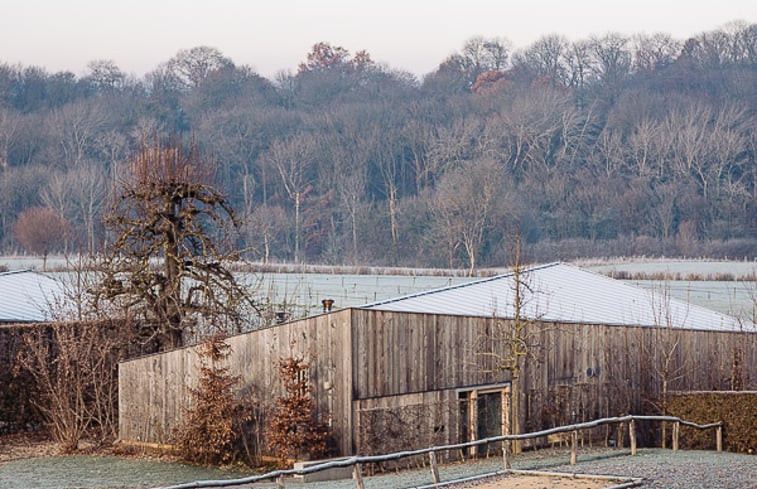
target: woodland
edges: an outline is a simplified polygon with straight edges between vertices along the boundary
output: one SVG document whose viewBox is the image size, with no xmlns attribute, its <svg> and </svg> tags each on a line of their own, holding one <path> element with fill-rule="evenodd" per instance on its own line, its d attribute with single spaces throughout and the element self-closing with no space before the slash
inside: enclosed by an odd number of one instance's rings
<svg viewBox="0 0 757 489">
<path fill-rule="evenodd" d="M 198 144 L 214 165 L 214 180 L 243 222 L 236 244 L 247 259 L 271 262 L 469 268 L 507 264 L 508 240 L 516 228 L 532 261 L 627 255 L 753 258 L 757 249 L 757 24 L 735 22 L 684 40 L 664 34 L 626 36 L 610 33 L 572 42 L 551 34 L 526 47 L 514 49 L 505 38 L 472 37 L 431 72 L 420 78 L 373 60 L 370 54 L 322 42 L 314 45 L 296 70 L 265 79 L 248 66 L 239 66 L 214 47 L 202 46 L 182 50 L 141 78 L 126 74 L 111 60 L 93 60 L 83 75 L 0 63 L 0 253 L 98 252 L 109 239 L 103 223 L 118 183 L 141 146 L 157 134 L 175 133 Z M 46 238 L 44 250 L 30 250 L 28 235 L 39 229 L 54 229 L 54 239 Z"/>
</svg>

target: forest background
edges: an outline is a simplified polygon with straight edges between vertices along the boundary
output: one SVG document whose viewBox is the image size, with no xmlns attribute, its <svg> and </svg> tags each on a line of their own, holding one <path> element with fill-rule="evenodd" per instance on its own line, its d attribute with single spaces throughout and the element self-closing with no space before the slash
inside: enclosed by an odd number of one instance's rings
<svg viewBox="0 0 757 489">
<path fill-rule="evenodd" d="M 197 141 L 215 163 L 217 182 L 246 222 L 238 244 L 250 260 L 336 264 L 475 268 L 507 264 L 507 240 L 517 225 L 532 261 L 627 255 L 753 258 L 757 246 L 757 24 L 738 22 L 682 41 L 663 34 L 630 36 L 607 34 L 573 42 L 551 34 L 524 48 L 513 49 L 506 39 L 474 37 L 420 80 L 411 74 L 372 61 L 370 54 L 324 43 L 315 44 L 295 73 L 282 72 L 270 81 L 207 45 L 183 50 L 140 79 L 125 74 L 111 60 L 93 60 L 84 75 L 0 63 L 0 253 L 19 250 L 19 217 L 37 207 L 50 208 L 64 220 L 49 251 L 98 251 L 107 238 L 101 222 L 117 183 L 142 142 L 162 133 L 177 132 Z"/>
</svg>

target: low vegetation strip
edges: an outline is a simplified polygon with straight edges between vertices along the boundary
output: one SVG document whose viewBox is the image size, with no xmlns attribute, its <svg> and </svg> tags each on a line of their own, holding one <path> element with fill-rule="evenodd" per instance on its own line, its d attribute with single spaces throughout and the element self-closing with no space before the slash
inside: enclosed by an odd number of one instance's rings
<svg viewBox="0 0 757 489">
<path fill-rule="evenodd" d="M 732 282 L 736 281 L 751 282 L 757 281 L 757 273 L 753 272 L 742 274 L 736 274 L 729 272 L 703 273 L 693 272 L 669 272 L 657 271 L 653 272 L 618 270 L 612 270 L 601 273 L 618 280 L 637 280 L 658 281 L 662 282 L 669 281 L 700 281 L 723 282 Z"/>
</svg>

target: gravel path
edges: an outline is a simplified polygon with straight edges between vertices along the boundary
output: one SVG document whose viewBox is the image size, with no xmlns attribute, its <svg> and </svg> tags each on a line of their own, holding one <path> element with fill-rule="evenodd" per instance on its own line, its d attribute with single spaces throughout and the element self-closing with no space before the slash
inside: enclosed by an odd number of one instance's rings
<svg viewBox="0 0 757 489">
<path fill-rule="evenodd" d="M 569 452 L 566 448 L 524 453 L 512 458 L 513 469 L 529 469 L 554 472 L 611 475 L 644 479 L 643 489 L 757 489 L 757 456 L 709 451 L 677 451 L 654 449 L 642 449 L 635 457 L 627 450 L 605 449 L 579 449 L 578 464 L 574 466 L 569 465 Z M 141 488 L 175 484 L 181 481 L 214 479 L 235 477 L 233 473 L 217 471 L 203 471 L 199 468 L 173 464 L 117 459 L 113 457 L 53 457 L 13 461 L 0 464 L 0 489 Z M 364 477 L 366 489 L 403 489 L 427 485 L 432 482 L 429 468 Z M 441 481 L 449 481 L 482 474 L 491 474 L 503 468 L 500 456 L 440 466 Z M 355 482 L 349 479 L 307 484 L 287 479 L 286 489 L 355 489 Z M 275 487 L 274 484 L 234 486 L 238 488 L 263 487 Z M 453 487 L 476 487 L 473 483 Z"/>
<path fill-rule="evenodd" d="M 549 470 L 563 472 L 627 476 L 644 478 L 643 489 L 757 489 L 757 456 L 709 451 L 683 451 L 673 452 L 669 450 L 653 449 L 645 449 L 638 452 L 636 456 L 627 456 L 601 459 L 579 464 L 575 466 L 565 465 L 555 467 Z"/>
<path fill-rule="evenodd" d="M 569 465 L 569 452 L 548 450 L 524 453 L 514 458 L 511 466 L 515 469 L 530 469 L 556 472 L 610 475 L 644 479 L 643 489 L 757 489 L 757 456 L 710 451 L 677 451 L 654 449 L 642 449 L 633 457 L 628 450 L 587 449 L 579 452 L 578 465 Z M 407 471 L 364 478 L 366 489 L 395 489 L 423 486 L 431 483 L 430 470 Z M 440 466 L 441 481 L 447 481 L 502 470 L 501 458 L 494 458 Z M 305 484 L 287 480 L 285 487 L 295 489 L 354 489 L 355 483 L 350 480 L 345 480 Z M 472 483 L 450 487 L 476 487 Z"/>
</svg>

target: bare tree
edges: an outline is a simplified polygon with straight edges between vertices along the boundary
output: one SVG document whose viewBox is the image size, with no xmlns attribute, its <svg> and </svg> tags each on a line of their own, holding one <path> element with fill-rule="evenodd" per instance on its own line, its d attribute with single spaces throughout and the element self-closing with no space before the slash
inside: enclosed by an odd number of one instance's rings
<svg viewBox="0 0 757 489">
<path fill-rule="evenodd" d="M 218 49 L 207 46 L 199 46 L 188 49 L 180 50 L 175 56 L 168 61 L 166 66 L 170 74 L 177 80 L 181 87 L 187 90 L 198 86 L 213 72 L 233 65 L 232 61 L 221 53 Z"/>
<path fill-rule="evenodd" d="M 126 80 L 126 76 L 116 64 L 111 60 L 104 60 L 103 59 L 90 61 L 87 65 L 88 74 L 86 78 L 96 87 L 100 90 L 106 91 L 119 89 L 124 87 Z"/>
<path fill-rule="evenodd" d="M 539 301 L 539 291 L 535 290 L 521 261 L 521 235 L 516 234 L 513 247 L 512 286 L 512 307 L 513 317 L 506 319 L 495 319 L 491 333 L 482 338 L 476 353 L 485 373 L 493 373 L 508 372 L 511 377 L 510 406 L 511 434 L 520 434 L 520 404 L 521 392 L 520 383 L 521 373 L 528 360 L 534 356 L 534 351 L 539 347 L 538 338 L 543 329 L 536 327 L 545 311 L 538 312 L 535 301 Z M 520 453 L 520 442 L 513 441 L 513 453 Z"/>
<path fill-rule="evenodd" d="M 83 162 L 91 158 L 95 151 L 100 133 L 107 128 L 108 120 L 108 109 L 100 100 L 86 100 L 74 102 L 52 112 L 47 118 L 48 130 L 57 144 L 50 148 L 51 152 L 50 157 L 63 169 L 71 169 L 77 167 Z"/>
<path fill-rule="evenodd" d="M 594 37 L 591 42 L 591 52 L 593 56 L 593 70 L 596 77 L 609 92 L 612 97 L 616 96 L 620 89 L 620 84 L 627 78 L 630 73 L 632 62 L 632 56 L 628 46 L 629 44 L 629 39 L 616 33 L 612 33 L 599 37 Z"/>
<path fill-rule="evenodd" d="M 462 246 L 467 259 L 468 273 L 472 275 L 477 265 L 477 258 L 491 228 L 499 216 L 497 204 L 503 205 L 507 198 L 501 168 L 497 163 L 489 160 L 470 162 L 444 175 L 438 184 L 430 210 L 436 221 L 436 226 L 443 236 L 448 236 L 453 249 Z"/>
<path fill-rule="evenodd" d="M 9 157 L 12 149 L 17 142 L 21 125 L 21 115 L 0 106 L 0 170 L 5 171 L 9 165 Z"/>
<path fill-rule="evenodd" d="M 212 164 L 202 157 L 195 144 L 186 149 L 179 141 L 170 139 L 165 142 L 156 141 L 151 145 L 144 144 L 132 163 L 130 175 L 125 176 L 106 221 L 113 238 L 102 264 L 103 277 L 96 296 L 101 312 L 115 306 L 115 311 L 126 311 L 142 323 L 142 341 L 156 343 L 159 349 L 183 346 L 186 332 L 207 333 L 214 331 L 236 332 L 241 331 L 244 307 L 255 306 L 244 288 L 225 266 L 239 258 L 240 252 L 231 250 L 231 239 L 239 223 L 223 195 L 211 184 Z"/>
<path fill-rule="evenodd" d="M 655 320 L 652 350 L 647 353 L 652 368 L 659 381 L 659 395 L 657 399 L 649 401 L 659 410 L 661 415 L 668 415 L 669 401 L 669 393 L 673 384 L 683 378 L 688 359 L 680 358 L 681 354 L 679 347 L 681 339 L 680 328 L 686 321 L 686 317 L 676 317 L 671 306 L 671 295 L 669 283 L 651 293 L 651 304 Z M 666 447 L 667 423 L 662 422 L 662 448 Z"/>
<path fill-rule="evenodd" d="M 19 354 L 19 365 L 30 372 L 41 395 L 36 404 L 46 421 L 56 441 L 62 444 L 64 452 L 76 451 L 81 439 L 91 434 L 102 444 L 116 438 L 118 429 L 117 410 L 117 364 L 126 341 L 119 326 L 104 322 L 74 322 L 56 321 L 49 325 L 37 326 L 24 335 L 24 347 Z"/>
<path fill-rule="evenodd" d="M 278 140 L 273 143 L 268 156 L 270 162 L 278 172 L 283 186 L 287 194 L 294 204 L 294 261 L 298 264 L 300 260 L 301 232 L 301 210 L 305 197 L 313 188 L 312 182 L 313 178 L 312 173 L 315 162 L 315 143 L 310 137 L 305 136 L 298 138 L 290 138 L 286 140 Z"/>
<path fill-rule="evenodd" d="M 663 68 L 673 63 L 681 51 L 682 43 L 673 39 L 671 36 L 661 33 L 650 35 L 641 35 L 633 37 L 633 66 L 635 71 L 650 72 Z"/>
<path fill-rule="evenodd" d="M 278 206 L 262 204 L 256 207 L 247 217 L 246 221 L 247 241 L 251 243 L 250 247 L 252 252 L 262 257 L 264 263 L 269 263 L 274 249 L 278 252 L 275 256 L 283 258 L 285 253 L 289 248 L 286 238 L 289 230 L 287 226 L 289 220 L 284 209 Z"/>
<path fill-rule="evenodd" d="M 47 307 L 51 312 L 53 321 L 30 328 L 23 334 L 23 346 L 18 353 L 18 367 L 30 375 L 36 395 L 34 401 L 55 440 L 60 443 L 65 452 L 77 450 L 80 441 L 85 438 L 102 445 L 111 443 L 118 436 L 118 362 L 131 355 L 148 353 L 152 351 L 135 348 L 133 342 L 135 330 L 127 317 L 114 320 L 102 319 L 91 306 L 89 291 L 94 286 L 95 276 L 91 271 L 92 261 L 80 255 L 77 261 L 68 263 L 74 270 L 61 285 L 61 292 L 45 297 Z"/>
<path fill-rule="evenodd" d="M 578 41 L 573 43 L 570 47 L 567 58 L 567 62 L 569 73 L 569 85 L 575 88 L 583 89 L 590 76 L 593 64 L 591 57 L 591 46 L 589 41 Z"/>
<path fill-rule="evenodd" d="M 567 39 L 561 36 L 553 35 L 549 35 L 541 38 L 526 49 L 520 52 L 515 55 L 515 63 L 523 65 L 532 72 L 535 78 L 546 77 L 550 78 L 555 82 L 567 85 L 569 81 L 569 69 L 567 65 L 568 61 L 569 45 Z"/>
<path fill-rule="evenodd" d="M 51 180 L 41 193 L 42 200 L 49 207 L 59 212 L 61 216 L 65 217 L 75 231 L 81 245 L 90 253 L 95 253 L 98 231 L 107 186 L 105 177 L 101 170 L 94 165 L 86 164 L 65 173 L 57 172 L 51 176 Z"/>
</svg>

